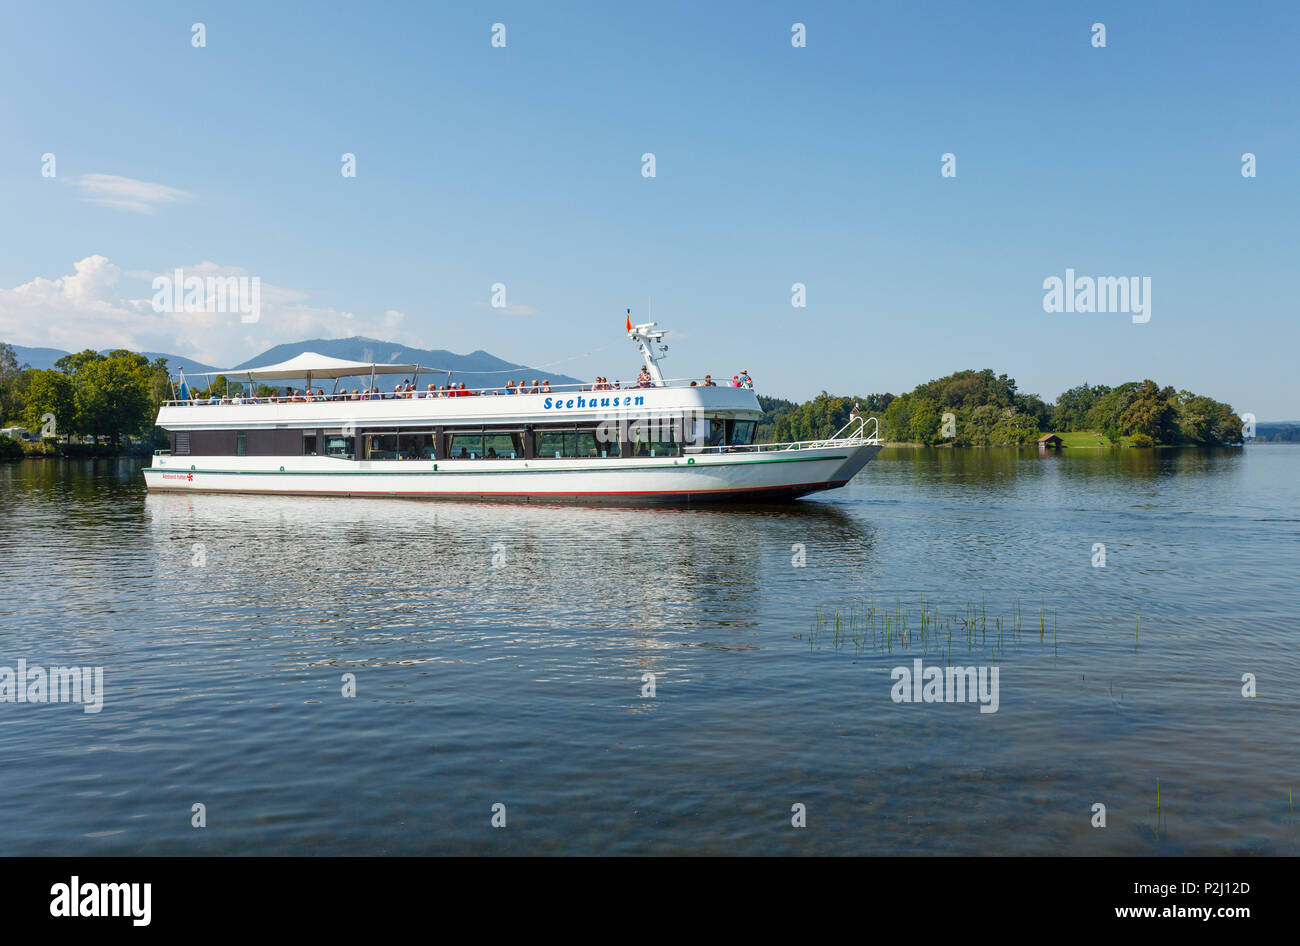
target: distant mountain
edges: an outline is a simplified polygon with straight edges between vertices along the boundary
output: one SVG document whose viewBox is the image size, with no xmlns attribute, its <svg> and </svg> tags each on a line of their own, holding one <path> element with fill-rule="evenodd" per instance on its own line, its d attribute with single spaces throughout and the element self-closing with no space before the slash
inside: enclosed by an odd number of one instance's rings
<svg viewBox="0 0 1300 946">
<path fill-rule="evenodd" d="M 1287 422 L 1262 422 L 1257 422 L 1256 435 L 1252 442 L 1286 442 L 1291 443 L 1300 442 L 1300 422 L 1293 421 Z"/>
<path fill-rule="evenodd" d="M 140 353 L 151 361 L 161 358 L 165 359 L 168 370 L 174 372 L 178 369 L 182 370 L 188 374 L 197 374 L 216 370 L 214 367 L 187 357 L 153 352 Z"/>
<path fill-rule="evenodd" d="M 61 350 L 49 348 L 32 348 L 16 345 L 12 345 L 19 367 L 24 368 L 28 367 L 39 370 L 52 369 L 56 361 L 69 353 Z"/>
<path fill-rule="evenodd" d="M 304 352 L 310 352 L 346 360 L 393 364 L 417 364 L 423 367 L 450 370 L 452 381 L 463 382 L 470 388 L 503 386 L 507 380 L 549 379 L 553 384 L 578 384 L 580 379 L 508 362 L 479 349 L 464 356 L 445 350 L 429 350 L 409 347 L 393 342 L 356 336 L 344 339 L 316 339 L 278 345 L 236 366 L 232 370 L 262 367 L 286 361 Z M 446 375 L 422 376 L 421 383 L 445 383 Z M 368 378 L 344 379 L 340 386 L 360 386 L 361 382 L 370 382 Z M 395 383 L 392 376 L 384 376 L 385 388 Z"/>
<path fill-rule="evenodd" d="M 70 353 L 66 351 L 50 348 L 35 348 L 13 345 L 16 358 L 20 367 L 29 367 L 35 369 L 53 369 L 56 361 Z M 181 369 L 188 373 L 198 373 L 216 370 L 211 366 L 188 357 L 156 352 L 140 352 L 151 361 L 161 358 L 166 359 L 167 367 L 172 370 Z M 109 349 L 103 349 L 100 353 L 107 353 Z"/>
<path fill-rule="evenodd" d="M 424 367 L 450 370 L 452 381 L 463 382 L 470 388 L 502 386 L 508 380 L 548 379 L 554 384 L 579 384 L 579 379 L 506 361 L 479 349 L 464 356 L 448 351 L 413 348 L 393 342 L 356 336 L 344 339 L 315 339 L 277 345 L 231 368 L 219 369 L 185 356 L 152 352 L 141 353 L 151 360 L 164 358 L 170 371 L 181 369 L 189 376 L 221 370 L 239 370 L 276 364 L 290 359 L 306 351 L 347 360 L 393 364 L 418 364 Z M 50 348 L 31 348 L 13 345 L 19 365 L 39 369 L 48 369 L 69 352 Z M 342 379 L 339 386 L 359 387 L 368 378 Z M 445 383 L 445 375 L 425 376 L 430 382 Z M 385 386 L 392 381 L 392 376 L 384 376 Z"/>
</svg>

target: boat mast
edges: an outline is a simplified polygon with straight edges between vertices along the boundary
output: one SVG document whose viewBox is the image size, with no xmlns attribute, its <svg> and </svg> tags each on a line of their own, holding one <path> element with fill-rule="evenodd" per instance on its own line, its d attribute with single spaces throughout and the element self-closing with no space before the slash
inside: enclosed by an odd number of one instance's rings
<svg viewBox="0 0 1300 946">
<path fill-rule="evenodd" d="M 648 322 L 631 326 L 628 334 L 638 345 L 652 380 L 656 386 L 662 386 L 664 382 L 658 361 L 665 356 L 668 347 L 660 343 L 667 333 L 663 330 L 651 331 L 657 323 Z M 628 320 L 630 324 L 630 309 L 628 309 Z"/>
</svg>

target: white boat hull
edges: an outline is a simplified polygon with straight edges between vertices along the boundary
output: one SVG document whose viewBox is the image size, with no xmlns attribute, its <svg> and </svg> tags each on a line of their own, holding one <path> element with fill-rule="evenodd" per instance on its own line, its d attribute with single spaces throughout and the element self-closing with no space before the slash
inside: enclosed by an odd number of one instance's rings
<svg viewBox="0 0 1300 946">
<path fill-rule="evenodd" d="M 843 485 L 880 451 L 880 444 L 856 440 L 816 447 L 694 454 L 682 457 L 591 459 L 482 459 L 353 461 L 323 457 L 236 457 L 158 456 L 144 474 L 148 489 L 162 491 L 397 497 L 486 501 L 648 504 L 779 501 Z"/>
</svg>

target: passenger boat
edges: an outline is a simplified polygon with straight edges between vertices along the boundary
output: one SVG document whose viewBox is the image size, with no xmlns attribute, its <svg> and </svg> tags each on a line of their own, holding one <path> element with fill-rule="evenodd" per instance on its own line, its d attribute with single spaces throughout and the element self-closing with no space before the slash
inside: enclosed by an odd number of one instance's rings
<svg viewBox="0 0 1300 946">
<path fill-rule="evenodd" d="M 707 385 L 700 379 L 664 379 L 659 363 L 667 350 L 653 322 L 635 325 L 627 318 L 628 337 L 638 345 L 645 367 L 638 385 L 595 383 L 507 393 L 506 388 L 447 391 L 447 385 L 378 394 L 377 376 L 412 378 L 438 370 L 420 366 L 354 362 L 308 353 L 268 367 L 218 372 L 242 384 L 238 395 L 200 400 L 188 396 L 182 377 L 179 398 L 162 403 L 156 423 L 170 433 L 171 450 L 157 450 L 144 474 L 149 490 L 399 497 L 553 503 L 688 504 L 785 500 L 845 485 L 882 447 L 876 419 L 856 414 L 832 437 L 819 441 L 761 444 L 753 442 L 762 410 L 752 388 Z M 253 396 L 257 382 L 306 380 L 306 395 Z M 312 382 L 370 377 L 367 393 L 312 391 Z"/>
</svg>

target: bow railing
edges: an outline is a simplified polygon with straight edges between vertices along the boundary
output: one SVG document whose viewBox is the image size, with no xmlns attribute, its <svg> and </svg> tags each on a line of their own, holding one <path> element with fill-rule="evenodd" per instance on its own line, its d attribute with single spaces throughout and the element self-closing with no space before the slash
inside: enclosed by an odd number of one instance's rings
<svg viewBox="0 0 1300 946">
<path fill-rule="evenodd" d="M 877 418 L 858 415 L 852 418 L 831 437 L 819 440 L 739 445 L 726 445 L 695 448 L 688 446 L 684 449 L 687 454 L 734 453 L 748 453 L 830 448 L 835 447 L 877 445 L 884 444 L 879 435 L 879 423 Z"/>
</svg>

